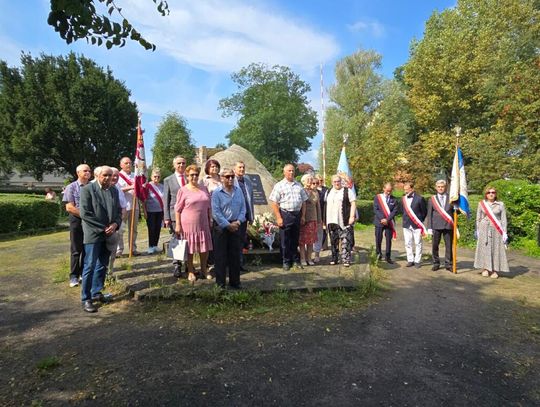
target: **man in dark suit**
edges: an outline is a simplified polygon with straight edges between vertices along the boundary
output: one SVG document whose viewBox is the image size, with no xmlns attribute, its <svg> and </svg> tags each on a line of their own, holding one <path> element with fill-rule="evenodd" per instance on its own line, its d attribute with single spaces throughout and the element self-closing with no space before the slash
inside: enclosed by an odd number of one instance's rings
<svg viewBox="0 0 540 407">
<path fill-rule="evenodd" d="M 440 180 L 436 182 L 436 188 L 437 194 L 433 195 L 428 202 L 427 208 L 426 225 L 429 234 L 433 235 L 432 244 L 432 255 L 433 263 L 432 270 L 437 271 L 440 267 L 439 246 L 442 235 L 445 245 L 445 268 L 450 271 L 452 270 L 452 249 L 453 227 L 453 208 L 449 201 L 449 194 L 446 192 L 447 184 L 445 180 Z"/>
<path fill-rule="evenodd" d="M 240 226 L 239 232 L 242 242 L 242 249 L 239 254 L 240 256 L 240 270 L 245 272 L 246 270 L 244 266 L 243 255 L 242 251 L 248 248 L 249 244 L 248 240 L 247 229 L 248 224 L 253 222 L 254 218 L 253 188 L 251 180 L 246 175 L 245 163 L 242 161 L 237 161 L 234 170 L 235 177 L 234 182 L 234 186 L 239 187 L 242 192 L 244 197 L 246 210 L 245 219 Z"/>
<path fill-rule="evenodd" d="M 415 266 L 417 268 L 421 268 L 422 244 L 422 239 L 426 234 L 427 231 L 423 223 L 427 213 L 427 209 L 425 199 L 414 191 L 414 185 L 411 181 L 404 183 L 404 190 L 405 194 L 402 198 L 403 214 L 403 231 L 405 246 L 407 257 L 407 267 Z"/>
<path fill-rule="evenodd" d="M 385 237 L 386 243 L 385 258 L 388 264 L 393 264 L 394 262 L 391 258 L 391 249 L 392 239 L 396 239 L 396 232 L 394 218 L 397 213 L 398 207 L 396 198 L 392 194 L 393 187 L 391 183 L 384 184 L 383 193 L 377 194 L 374 198 L 374 220 L 375 230 L 376 252 L 378 256 L 378 260 L 382 260 L 382 246 L 383 234 Z"/>
<path fill-rule="evenodd" d="M 80 206 L 80 214 L 82 221 L 85 257 L 82 278 L 82 291 L 81 296 L 84 310 L 88 312 L 96 312 L 97 308 L 93 305 L 94 301 L 104 302 L 105 298 L 102 292 L 104 285 L 107 268 L 111 252 L 115 250 L 118 240 L 116 232 L 122 223 L 122 211 L 119 199 L 119 192 L 115 187 L 111 187 L 111 179 L 113 172 L 111 168 L 103 165 L 96 182 L 92 183 L 81 189 Z"/>
<path fill-rule="evenodd" d="M 164 224 L 169 230 L 172 236 L 174 234 L 175 226 L 175 211 L 174 207 L 176 203 L 177 194 L 180 188 L 186 185 L 187 181 L 185 175 L 186 159 L 180 156 L 176 156 L 173 160 L 173 165 L 175 172 L 171 175 L 165 178 L 163 182 L 164 184 Z M 181 276 L 181 261 L 177 260 L 173 260 L 174 271 L 173 275 L 178 278 Z"/>
</svg>

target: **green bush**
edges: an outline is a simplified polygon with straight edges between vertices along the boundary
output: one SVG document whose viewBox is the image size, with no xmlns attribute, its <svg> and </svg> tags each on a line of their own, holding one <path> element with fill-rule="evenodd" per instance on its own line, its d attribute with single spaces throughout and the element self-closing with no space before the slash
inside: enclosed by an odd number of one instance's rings
<svg viewBox="0 0 540 407">
<path fill-rule="evenodd" d="M 508 233 L 511 238 L 525 237 L 528 239 L 536 240 L 538 228 L 540 221 L 540 185 L 530 183 L 525 180 L 497 180 L 487 184 L 497 189 L 497 199 L 503 201 L 507 209 L 508 225 Z"/>
<path fill-rule="evenodd" d="M 365 200 L 359 199 L 361 200 L 356 200 L 356 204 L 358 211 L 359 217 L 358 222 L 364 224 L 372 224 L 374 216 L 373 200 Z"/>
<path fill-rule="evenodd" d="M 33 230 L 56 226 L 60 209 L 59 203 L 47 201 L 41 196 L 17 194 L 0 194 L 0 219 L 3 219 L 0 223 L 0 233 L 4 233 Z"/>
</svg>

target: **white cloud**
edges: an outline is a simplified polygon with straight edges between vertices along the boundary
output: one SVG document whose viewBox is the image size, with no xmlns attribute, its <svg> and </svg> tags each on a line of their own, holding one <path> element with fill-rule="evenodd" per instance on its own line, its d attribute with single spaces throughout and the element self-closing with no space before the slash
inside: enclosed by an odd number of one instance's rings
<svg viewBox="0 0 540 407">
<path fill-rule="evenodd" d="M 346 26 L 351 32 L 365 32 L 372 36 L 378 38 L 386 36 L 386 30 L 383 24 L 376 20 L 364 19 L 366 20 L 359 20 L 354 23 Z"/>
<path fill-rule="evenodd" d="M 339 52 L 339 46 L 333 37 L 270 8 L 259 3 L 248 3 L 240 1 L 211 0 L 207 1 L 194 0 L 176 1 L 169 1 L 170 16 L 162 17 L 152 8 L 154 3 L 144 0 L 136 0 L 133 5 L 125 9 L 127 16 L 147 39 L 158 44 L 158 52 L 163 52 L 175 58 L 179 62 L 208 71 L 234 71 L 253 62 L 264 62 L 270 64 L 281 64 L 304 70 L 308 70 L 335 57 Z"/>
</svg>

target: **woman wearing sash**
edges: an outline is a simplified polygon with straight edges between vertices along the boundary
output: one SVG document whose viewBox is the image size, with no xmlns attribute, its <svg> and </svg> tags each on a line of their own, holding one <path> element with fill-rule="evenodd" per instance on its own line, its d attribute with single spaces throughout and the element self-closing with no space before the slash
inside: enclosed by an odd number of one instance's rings
<svg viewBox="0 0 540 407">
<path fill-rule="evenodd" d="M 507 234 L 507 222 L 506 211 L 503 203 L 496 200 L 497 196 L 495 188 L 488 186 L 485 190 L 484 200 L 480 201 L 477 211 L 476 228 L 477 238 L 478 236 L 474 267 L 478 269 L 483 269 L 482 274 L 485 277 L 498 278 L 498 272 L 509 272 L 505 246 L 508 239 Z"/>
<path fill-rule="evenodd" d="M 160 183 L 161 175 L 159 168 L 152 169 L 151 181 L 146 184 L 147 194 L 147 198 L 144 202 L 143 207 L 148 231 L 149 241 L 148 254 L 153 254 L 159 252 L 158 244 L 163 221 L 163 195 L 164 189 L 163 184 Z"/>
</svg>

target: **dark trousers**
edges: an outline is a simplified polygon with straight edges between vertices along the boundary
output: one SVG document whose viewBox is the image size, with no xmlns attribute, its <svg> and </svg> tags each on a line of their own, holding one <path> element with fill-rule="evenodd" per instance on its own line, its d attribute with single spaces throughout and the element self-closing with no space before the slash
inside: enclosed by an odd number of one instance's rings
<svg viewBox="0 0 540 407">
<path fill-rule="evenodd" d="M 377 255 L 382 256 L 382 245 L 383 235 L 384 235 L 386 243 L 385 257 L 388 259 L 391 257 L 392 231 L 391 227 L 375 227 L 375 235 L 376 251 Z"/>
<path fill-rule="evenodd" d="M 147 212 L 146 224 L 147 224 L 149 240 L 149 247 L 154 247 L 158 245 L 161 230 L 163 219 L 163 212 L 161 211 L 159 212 Z"/>
<path fill-rule="evenodd" d="M 245 221 L 240 224 L 239 231 L 239 235 L 241 240 L 240 257 L 240 264 L 243 268 L 244 264 L 244 260 L 243 249 L 247 249 L 249 247 L 247 229 L 248 222 L 246 221 Z"/>
<path fill-rule="evenodd" d="M 83 302 L 89 300 L 101 292 L 104 286 L 106 273 L 110 255 L 110 251 L 107 249 L 105 240 L 94 243 L 85 244 L 85 258 L 82 279 L 82 285 L 81 298 Z"/>
<path fill-rule="evenodd" d="M 70 259 L 70 278 L 77 278 L 81 277 L 84 261 L 84 255 L 83 234 L 81 218 L 74 216 L 70 214 L 69 217 L 70 243 L 70 250 L 71 254 Z"/>
<path fill-rule="evenodd" d="M 433 229 L 432 244 L 432 257 L 434 265 L 440 265 L 439 250 L 439 246 L 441 239 L 441 235 L 444 240 L 445 244 L 445 266 L 452 266 L 452 247 L 453 229 Z"/>
<path fill-rule="evenodd" d="M 239 231 L 233 232 L 215 225 L 213 229 L 215 242 L 214 251 L 216 284 L 221 287 L 225 287 L 227 270 L 229 271 L 229 285 L 233 287 L 240 285 L 240 255 L 242 248 L 242 243 Z"/>
<path fill-rule="evenodd" d="M 300 260 L 298 250 L 300 227 L 300 212 L 291 212 L 280 210 L 283 221 L 283 226 L 279 229 L 280 237 L 281 251 L 283 262 L 283 264 L 291 265 L 295 262 L 299 264 Z"/>
</svg>

